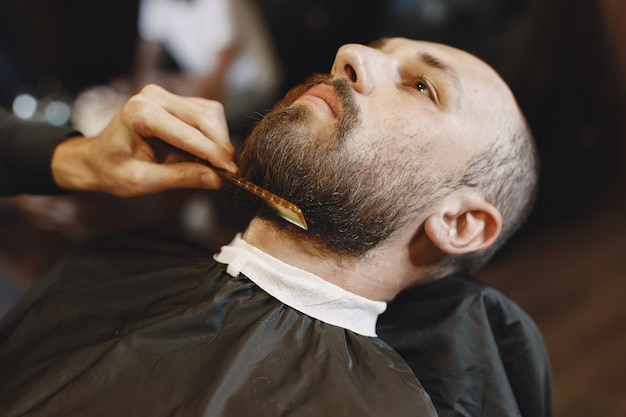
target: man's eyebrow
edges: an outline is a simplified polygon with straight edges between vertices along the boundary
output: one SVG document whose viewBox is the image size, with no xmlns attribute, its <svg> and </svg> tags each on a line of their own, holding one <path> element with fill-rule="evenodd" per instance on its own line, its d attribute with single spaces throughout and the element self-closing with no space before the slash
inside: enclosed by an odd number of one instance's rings
<svg viewBox="0 0 626 417">
<path fill-rule="evenodd" d="M 451 82 L 456 88 L 460 90 L 461 85 L 458 73 L 455 69 L 429 53 L 425 52 L 425 53 L 418 54 L 418 59 L 423 62 L 427 65 L 434 68 L 441 70 L 444 74 Z"/>
<path fill-rule="evenodd" d="M 418 57 L 418 60 L 431 67 L 441 70 L 446 78 L 451 82 L 457 91 L 461 91 L 462 86 L 461 84 L 459 75 L 456 69 L 445 63 L 433 55 L 427 52 L 417 53 Z M 368 46 L 375 49 L 382 50 L 386 44 L 390 41 L 390 37 L 383 37 L 368 44 Z"/>
</svg>

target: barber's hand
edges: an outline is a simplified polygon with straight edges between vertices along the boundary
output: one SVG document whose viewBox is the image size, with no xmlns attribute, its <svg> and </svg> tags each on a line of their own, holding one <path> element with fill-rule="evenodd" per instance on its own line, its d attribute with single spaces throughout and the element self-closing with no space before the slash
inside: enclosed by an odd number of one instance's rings
<svg viewBox="0 0 626 417">
<path fill-rule="evenodd" d="M 65 140 L 56 147 L 51 164 L 54 179 L 60 187 L 71 190 L 106 192 L 121 197 L 139 196 L 179 188 L 203 188 L 216 189 L 221 186 L 220 177 L 212 170 L 203 164 L 191 162 L 180 162 L 169 164 L 157 164 L 154 151 L 143 138 L 158 138 L 174 146 L 210 162 L 214 166 L 236 172 L 237 168 L 233 161 L 235 151 L 229 137 L 223 106 L 217 102 L 200 98 L 184 97 L 173 94 L 155 85 L 147 85 L 140 92 L 129 99 L 99 135 L 89 138 L 79 136 Z"/>
</svg>

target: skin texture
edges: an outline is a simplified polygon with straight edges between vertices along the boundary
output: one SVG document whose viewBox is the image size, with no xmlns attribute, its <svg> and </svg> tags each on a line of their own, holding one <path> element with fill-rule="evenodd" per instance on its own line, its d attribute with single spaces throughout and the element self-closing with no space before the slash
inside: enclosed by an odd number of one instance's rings
<svg viewBox="0 0 626 417">
<path fill-rule="evenodd" d="M 244 173 L 301 206 L 310 226 L 310 233 L 304 233 L 276 222 L 272 216 L 261 216 L 254 219 L 243 236 L 248 242 L 286 262 L 311 272 L 348 290 L 371 299 L 390 300 L 401 290 L 418 282 L 451 272 L 436 266 L 446 256 L 483 250 L 493 244 L 500 231 L 502 220 L 498 209 L 485 200 L 477 190 L 461 185 L 460 177 L 473 159 L 495 144 L 502 123 L 514 126 L 523 125 L 523 118 L 508 87 L 490 67 L 470 54 L 444 45 L 394 38 L 369 46 L 347 44 L 338 50 L 328 81 L 309 82 L 297 88 L 260 123 L 260 133 L 253 132 L 242 152 L 240 166 Z M 392 230 L 386 230 L 366 247 L 356 250 L 327 239 L 338 212 L 357 228 L 363 220 L 353 214 L 379 210 L 372 216 L 384 223 L 399 218 Z M 342 205 L 336 206 L 324 200 L 319 211 L 309 211 L 310 195 L 331 194 L 333 189 L 346 190 L 347 175 L 357 193 L 351 204 L 361 203 L 370 206 L 341 214 Z M 324 163 L 311 163 L 310 168 L 291 176 L 291 182 L 283 180 L 291 170 L 308 163 L 306 157 L 299 159 L 297 164 L 290 163 L 298 154 L 310 155 L 310 159 L 326 159 Z M 383 183 L 387 192 L 379 198 L 396 203 L 400 210 L 369 203 Z M 296 147 L 280 142 L 262 143 L 278 139 L 297 142 Z M 271 155 L 272 163 L 258 168 Z M 374 173 L 360 178 L 363 169 Z M 375 226 L 370 222 L 362 225 L 365 230 Z M 342 168 L 347 165 L 359 168 L 353 170 Z M 322 154 L 312 152 L 320 146 Z M 360 239 L 357 232 L 350 240 Z M 286 170 L 281 172 L 281 158 Z"/>
</svg>

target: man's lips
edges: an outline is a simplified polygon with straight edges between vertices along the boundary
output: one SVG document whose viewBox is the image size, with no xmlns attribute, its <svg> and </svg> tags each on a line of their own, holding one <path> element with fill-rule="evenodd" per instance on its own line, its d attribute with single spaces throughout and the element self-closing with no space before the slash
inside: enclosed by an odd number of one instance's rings
<svg viewBox="0 0 626 417">
<path fill-rule="evenodd" d="M 310 89 L 299 98 L 295 102 L 306 102 L 325 112 L 335 119 L 342 113 L 342 107 L 341 103 L 338 99 L 332 86 L 324 84 L 317 84 Z"/>
</svg>

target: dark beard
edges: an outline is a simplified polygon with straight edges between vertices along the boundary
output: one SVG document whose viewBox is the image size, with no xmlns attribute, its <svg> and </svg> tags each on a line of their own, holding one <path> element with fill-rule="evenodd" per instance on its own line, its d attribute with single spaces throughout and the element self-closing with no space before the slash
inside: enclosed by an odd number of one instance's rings
<svg viewBox="0 0 626 417">
<path fill-rule="evenodd" d="M 243 176 L 286 199 L 300 207 L 307 221 L 309 230 L 302 231 L 285 222 L 266 206 L 258 204 L 256 215 L 271 221 L 286 231 L 316 244 L 321 249 L 337 253 L 357 256 L 362 255 L 387 238 L 405 222 L 408 209 L 407 202 L 396 199 L 398 192 L 402 195 L 411 194 L 413 181 L 399 183 L 399 187 L 389 187 L 390 175 L 397 175 L 393 161 L 380 161 L 374 155 L 385 153 L 383 148 L 374 150 L 364 158 L 358 157 L 354 149 L 348 149 L 347 142 L 351 134 L 360 123 L 360 114 L 353 97 L 354 92 L 348 80 L 342 79 L 332 81 L 326 76 L 315 76 L 293 90 L 269 113 L 255 127 L 241 150 L 238 163 Z M 343 114 L 335 125 L 320 132 L 313 132 L 311 128 L 313 117 L 308 107 L 289 105 L 313 86 L 322 82 L 333 86 L 343 106 Z"/>
</svg>

